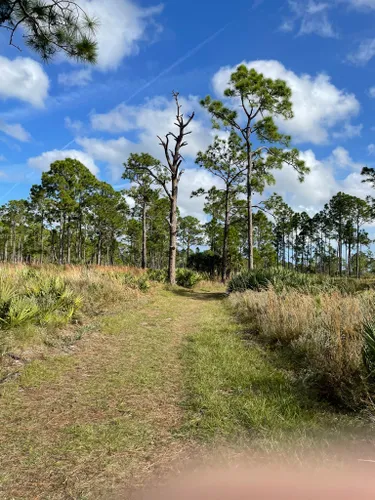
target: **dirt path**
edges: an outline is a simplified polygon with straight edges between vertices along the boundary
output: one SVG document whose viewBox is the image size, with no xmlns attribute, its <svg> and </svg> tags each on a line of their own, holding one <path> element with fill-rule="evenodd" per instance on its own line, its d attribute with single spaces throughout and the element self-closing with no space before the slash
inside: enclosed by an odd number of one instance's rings
<svg viewBox="0 0 375 500">
<path fill-rule="evenodd" d="M 128 487 L 143 484 L 154 471 L 161 471 L 187 452 L 188 442 L 175 436 L 173 432 L 181 426 L 183 413 L 180 404 L 182 400 L 181 349 L 186 336 L 198 330 L 207 313 L 214 307 L 220 307 L 221 294 L 204 291 L 192 294 L 181 290 L 172 291 L 158 290 L 142 301 L 127 305 L 122 312 L 117 311 L 101 319 L 100 331 L 86 334 L 71 354 L 35 362 L 27 366 L 19 379 L 4 384 L 0 410 L 1 430 L 0 447 L 2 498 L 79 499 L 108 497 L 111 491 L 118 491 L 124 488 L 124 499 Z"/>
</svg>

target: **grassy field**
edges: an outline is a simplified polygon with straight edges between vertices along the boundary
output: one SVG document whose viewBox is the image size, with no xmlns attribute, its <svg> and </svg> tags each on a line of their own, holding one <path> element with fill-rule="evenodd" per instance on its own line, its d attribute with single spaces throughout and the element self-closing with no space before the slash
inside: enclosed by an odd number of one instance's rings
<svg viewBox="0 0 375 500">
<path fill-rule="evenodd" d="M 237 322 L 220 285 L 204 284 L 192 290 L 154 285 L 146 292 L 127 291 L 125 296 L 99 308 L 96 315 L 86 313 L 79 323 L 69 325 L 69 335 L 74 341 L 41 349 L 42 337 L 34 344 L 28 342 L 27 350 L 42 353 L 16 369 L 20 374 L 1 383 L 0 418 L 2 425 L 0 448 L 2 498 L 46 498 L 51 499 L 130 498 L 131 492 L 153 478 L 160 477 L 189 460 L 205 460 L 224 448 L 239 453 L 285 454 L 285 447 L 293 447 L 299 460 L 303 453 L 321 444 L 328 455 L 330 443 L 340 439 L 361 440 L 372 428 L 364 417 L 339 412 L 306 391 L 291 367 L 285 364 L 281 354 L 251 339 L 242 324 Z M 22 357 L 25 349 L 19 342 L 16 346 Z M 55 332 L 56 339 L 63 334 Z"/>
</svg>

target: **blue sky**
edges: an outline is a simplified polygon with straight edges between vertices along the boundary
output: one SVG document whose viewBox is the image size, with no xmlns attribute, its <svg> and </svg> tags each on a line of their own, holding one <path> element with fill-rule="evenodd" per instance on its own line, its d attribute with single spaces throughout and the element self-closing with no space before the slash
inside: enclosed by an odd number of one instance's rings
<svg viewBox="0 0 375 500">
<path fill-rule="evenodd" d="M 69 156 L 77 157 L 102 179 L 122 187 L 122 164 L 131 152 L 147 151 L 162 158 L 156 135 L 166 133 L 172 125 L 174 112 L 171 90 L 179 90 L 185 113 L 196 111 L 189 146 L 186 151 L 186 171 L 181 181 L 180 202 L 182 213 L 202 217 L 202 200 L 189 200 L 190 192 L 200 186 L 209 187 L 216 182 L 209 174 L 195 169 L 194 160 L 197 151 L 206 147 L 213 137 L 209 119 L 199 105 L 199 98 L 209 93 L 219 97 L 226 85 L 231 69 L 244 62 L 271 77 L 285 79 L 292 89 L 295 117 L 291 122 L 279 122 L 281 130 L 290 133 L 311 171 L 304 184 L 300 185 L 293 171 L 287 168 L 276 174 L 277 184 L 267 192 L 278 191 L 297 210 L 317 211 L 339 189 L 364 198 L 372 189 L 361 183 L 360 172 L 363 165 L 372 166 L 375 162 L 375 31 L 375 0 L 279 0 L 191 1 L 186 3 L 169 0 L 159 3 L 152 0 L 79 0 L 83 8 L 100 20 L 98 66 L 90 67 L 70 62 L 61 56 L 48 65 L 44 65 L 18 40 L 23 52 L 8 46 L 7 31 L 1 32 L 0 77 L 0 156 L 0 204 L 14 198 L 27 197 L 31 184 L 39 182 L 41 174 L 52 161 Z"/>
</svg>

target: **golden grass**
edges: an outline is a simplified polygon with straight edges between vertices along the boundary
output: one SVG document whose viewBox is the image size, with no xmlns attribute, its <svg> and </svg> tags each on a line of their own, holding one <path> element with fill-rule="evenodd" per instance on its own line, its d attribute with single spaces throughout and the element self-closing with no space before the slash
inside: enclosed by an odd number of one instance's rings
<svg viewBox="0 0 375 500">
<path fill-rule="evenodd" d="M 295 356 L 303 357 L 305 366 L 315 380 L 319 379 L 325 393 L 333 395 L 347 404 L 357 406 L 365 396 L 366 387 L 363 357 L 363 325 L 375 316 L 375 293 L 371 291 L 353 295 L 343 295 L 339 293 L 323 294 L 315 296 L 303 294 L 293 290 L 277 294 L 274 289 L 262 292 L 246 292 L 242 294 L 233 294 L 230 298 L 231 305 L 251 332 L 258 334 L 264 339 L 272 343 L 278 343 L 291 348 Z"/>
</svg>

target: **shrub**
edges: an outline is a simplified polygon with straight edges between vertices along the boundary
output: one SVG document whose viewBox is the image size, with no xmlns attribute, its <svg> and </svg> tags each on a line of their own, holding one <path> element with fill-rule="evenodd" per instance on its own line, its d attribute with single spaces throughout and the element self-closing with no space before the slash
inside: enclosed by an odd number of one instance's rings
<svg viewBox="0 0 375 500">
<path fill-rule="evenodd" d="M 137 279 L 137 281 L 138 289 L 143 292 L 145 292 L 149 290 L 150 288 L 150 284 L 148 278 L 147 280 L 147 275 L 144 275 Z"/>
<path fill-rule="evenodd" d="M 167 269 L 149 269 L 147 272 L 147 276 L 149 280 L 162 283 L 166 283 L 168 279 L 168 273 Z"/>
<path fill-rule="evenodd" d="M 189 269 L 181 268 L 180 268 L 176 270 L 176 281 L 177 285 L 187 288 L 191 288 L 195 286 L 202 279 L 199 273 L 196 272 Z"/>
</svg>

